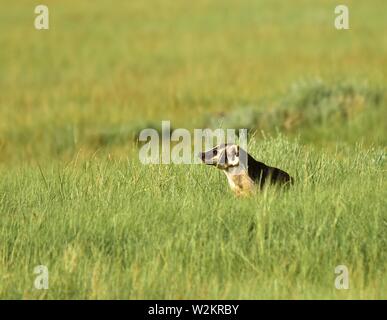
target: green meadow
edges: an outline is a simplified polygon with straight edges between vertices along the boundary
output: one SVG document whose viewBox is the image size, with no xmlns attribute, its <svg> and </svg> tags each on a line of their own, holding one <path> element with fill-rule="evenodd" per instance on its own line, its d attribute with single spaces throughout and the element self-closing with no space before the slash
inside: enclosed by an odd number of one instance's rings
<svg viewBox="0 0 387 320">
<path fill-rule="evenodd" d="M 0 0 L 0 229 L 0 299 L 387 299 L 387 293 L 387 153 L 387 36 L 387 1 L 277 0 L 196 0 L 191 2 L 168 0 L 95 1 L 49 0 L 50 30 L 35 30 L 34 25 L 36 1 L 26 0 L 10 2 Z M 138 158 L 138 133 L 145 128 L 160 130 L 161 120 L 170 120 L 173 128 L 249 128 L 249 151 L 256 159 L 288 171 L 297 181 L 289 190 L 266 188 L 247 198 L 236 198 L 230 190 L 225 177 L 219 170 L 201 165 L 142 165 Z M 350 11 L 350 30 L 336 30 L 334 9 L 337 4 L 347 4 Z M 45 265 L 49 272 L 49 288 L 41 291 L 35 287 L 34 267 Z M 337 290 L 335 268 L 344 264 L 348 269 L 349 289 Z"/>
</svg>

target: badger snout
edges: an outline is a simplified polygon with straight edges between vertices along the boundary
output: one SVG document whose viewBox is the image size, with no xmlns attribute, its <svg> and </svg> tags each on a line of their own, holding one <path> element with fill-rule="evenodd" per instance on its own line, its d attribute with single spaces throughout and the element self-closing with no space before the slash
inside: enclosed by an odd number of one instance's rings
<svg viewBox="0 0 387 320">
<path fill-rule="evenodd" d="M 206 164 L 206 160 L 208 161 L 210 159 L 206 159 L 206 154 L 205 152 L 200 152 L 198 155 L 201 160 L 204 164 Z"/>
<path fill-rule="evenodd" d="M 214 156 L 212 152 L 200 152 L 198 155 L 202 162 L 207 165 L 214 165 L 213 156 Z"/>
</svg>

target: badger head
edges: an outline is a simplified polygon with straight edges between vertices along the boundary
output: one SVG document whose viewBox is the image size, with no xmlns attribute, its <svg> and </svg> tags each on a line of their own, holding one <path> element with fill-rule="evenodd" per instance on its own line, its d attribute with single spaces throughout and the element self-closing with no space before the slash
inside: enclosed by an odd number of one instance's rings
<svg viewBox="0 0 387 320">
<path fill-rule="evenodd" d="M 246 152 L 237 145 L 235 144 L 220 144 L 212 149 L 205 152 L 200 153 L 199 156 L 204 164 L 216 166 L 218 168 L 223 170 L 227 170 L 228 168 L 235 167 L 242 165 L 244 161 L 241 160 L 246 160 Z"/>
</svg>

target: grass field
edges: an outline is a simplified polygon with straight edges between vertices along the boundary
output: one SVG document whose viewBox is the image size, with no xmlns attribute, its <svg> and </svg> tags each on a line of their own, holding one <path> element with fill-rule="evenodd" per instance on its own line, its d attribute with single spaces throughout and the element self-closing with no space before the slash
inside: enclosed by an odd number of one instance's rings
<svg viewBox="0 0 387 320">
<path fill-rule="evenodd" d="M 336 1 L 326 0 L 265 1 L 197 0 L 192 2 L 167 0 L 127 1 L 113 6 L 111 1 L 50 1 L 50 31 L 36 31 L 33 26 L 35 1 L 21 0 L 12 3 L 0 0 L 0 188 L 0 298 L 23 299 L 111 299 L 115 298 L 150 299 L 179 298 L 226 299 L 296 298 L 387 299 L 387 185 L 386 178 L 387 116 L 386 73 L 387 69 L 386 2 L 382 0 L 362 1 L 343 1 L 350 6 L 350 30 L 338 31 L 333 26 Z M 213 168 L 197 165 L 142 165 L 139 161 L 135 138 L 141 128 L 159 126 L 162 119 L 171 120 L 173 127 L 196 128 L 220 126 L 251 129 L 249 151 L 259 160 L 284 169 L 297 179 L 294 187 L 287 191 L 267 189 L 249 198 L 234 198 L 223 174 Z M 43 264 L 49 269 L 49 290 L 34 289 L 34 268 Z M 334 285 L 336 265 L 346 265 L 349 271 L 350 290 L 337 290 Z"/>
</svg>

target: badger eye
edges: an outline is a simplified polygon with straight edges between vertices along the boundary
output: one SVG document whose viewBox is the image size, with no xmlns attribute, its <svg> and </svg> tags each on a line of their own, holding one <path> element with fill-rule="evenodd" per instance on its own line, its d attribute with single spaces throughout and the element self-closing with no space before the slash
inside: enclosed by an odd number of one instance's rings
<svg viewBox="0 0 387 320">
<path fill-rule="evenodd" d="M 213 150 L 213 155 L 216 156 L 217 154 L 217 150 L 215 150 L 217 149 Z"/>
</svg>

